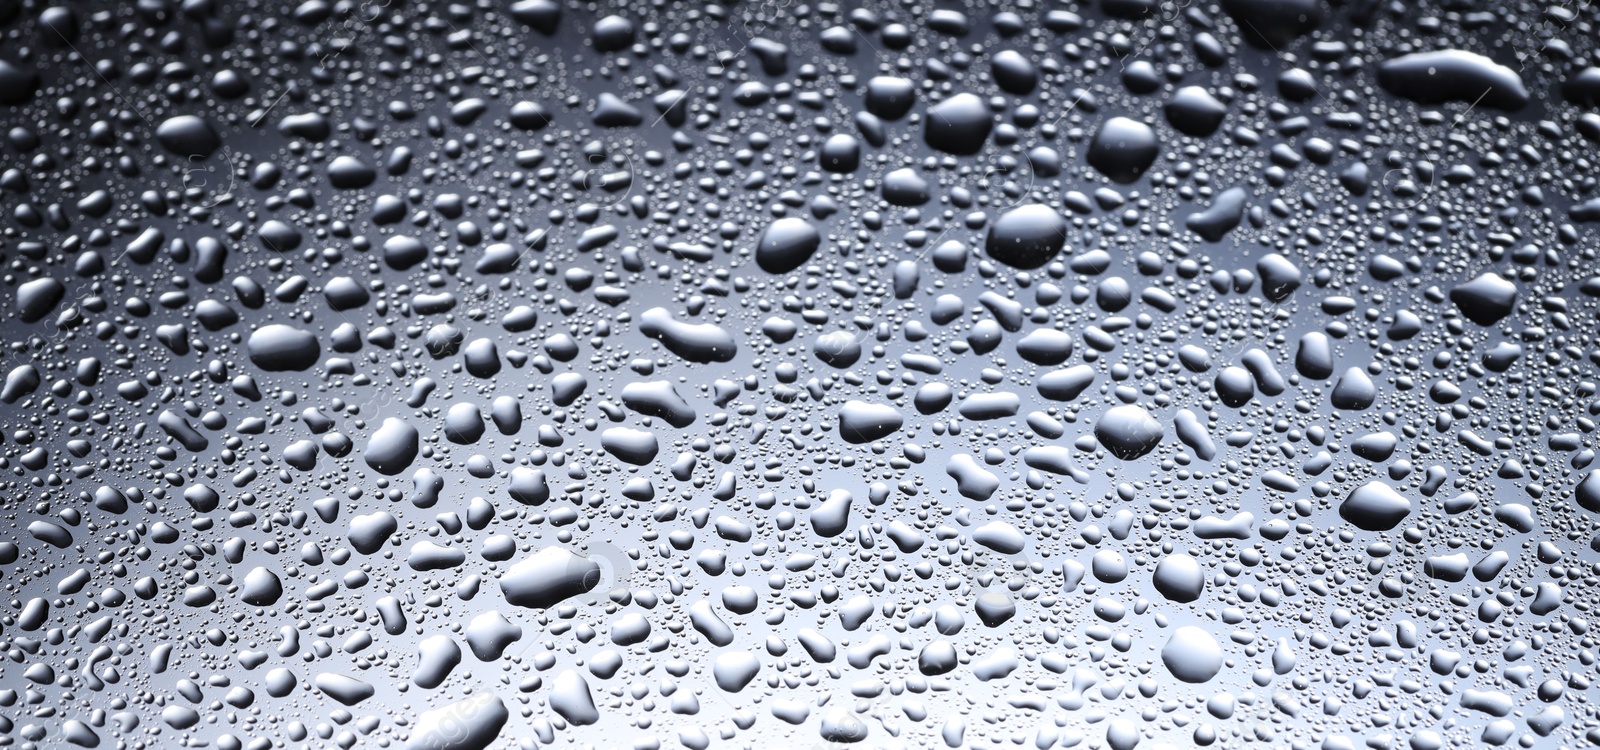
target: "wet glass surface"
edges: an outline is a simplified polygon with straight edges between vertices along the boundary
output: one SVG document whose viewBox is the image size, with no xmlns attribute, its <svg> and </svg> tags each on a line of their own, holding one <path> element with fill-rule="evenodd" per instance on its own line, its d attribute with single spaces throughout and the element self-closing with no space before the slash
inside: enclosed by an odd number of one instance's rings
<svg viewBox="0 0 1600 750">
<path fill-rule="evenodd" d="M 1378 3 L 1371 0 L 1099 0 L 1083 3 L 562 3 L 555 0 L 64 3 L 0 0 L 0 328 L 0 581 L 0 743 L 7 747 L 214 748 L 1082 748 L 1241 747 L 1373 750 L 1600 746 L 1592 608 L 1600 575 L 1600 473 L 1596 473 L 1600 70 L 1589 3 Z"/>
</svg>

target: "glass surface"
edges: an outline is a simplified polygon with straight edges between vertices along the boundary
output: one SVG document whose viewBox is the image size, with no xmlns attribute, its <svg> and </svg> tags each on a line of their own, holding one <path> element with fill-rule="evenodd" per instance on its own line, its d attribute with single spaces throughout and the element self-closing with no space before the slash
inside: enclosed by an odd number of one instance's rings
<svg viewBox="0 0 1600 750">
<path fill-rule="evenodd" d="M 0 2 L 0 494 L 0 746 L 24 748 L 938 748 L 1573 748 L 1600 745 L 1593 604 L 1600 575 L 1600 475 L 1596 473 L 1600 72 L 1593 4 L 1242 0 L 644 3 L 478 0 Z"/>
</svg>

